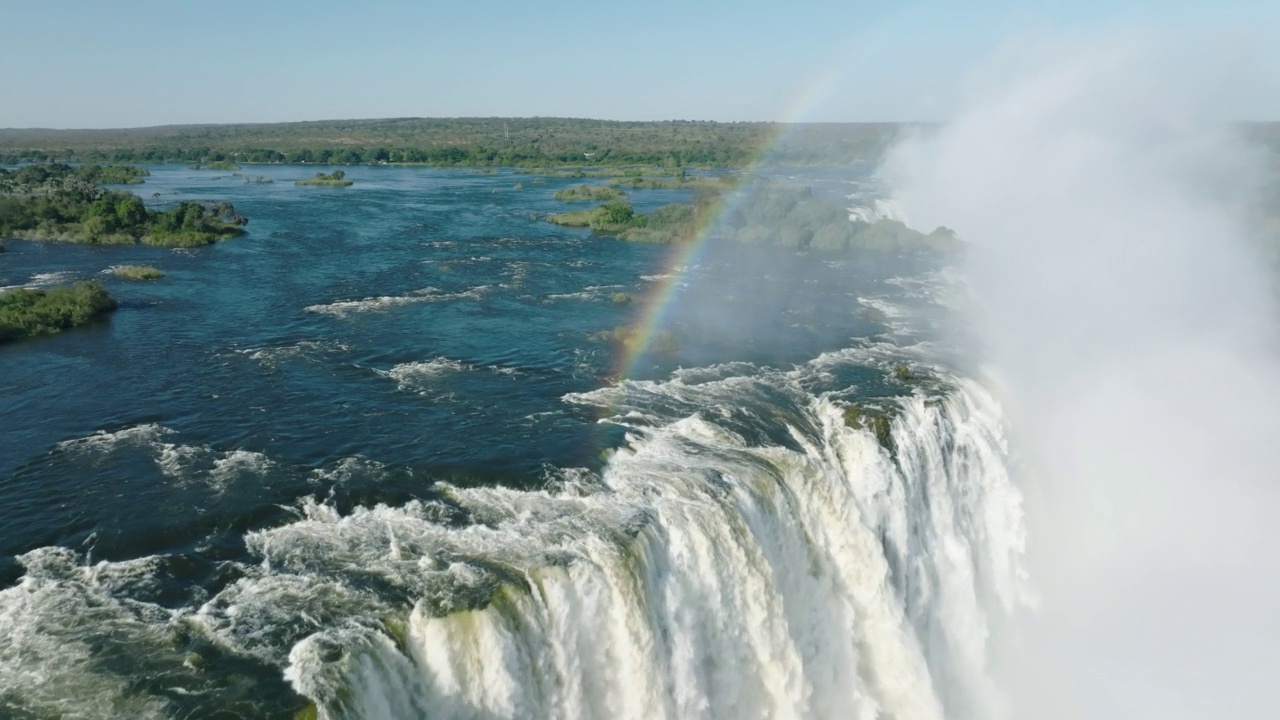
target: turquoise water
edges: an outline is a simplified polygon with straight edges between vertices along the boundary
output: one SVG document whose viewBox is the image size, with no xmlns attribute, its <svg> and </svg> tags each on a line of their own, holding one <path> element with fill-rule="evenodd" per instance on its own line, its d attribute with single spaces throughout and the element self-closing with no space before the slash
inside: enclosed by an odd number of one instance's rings
<svg viewBox="0 0 1280 720">
<path fill-rule="evenodd" d="M 18 717 L 98 716 L 95 710 L 173 717 L 279 716 L 299 707 L 305 681 L 285 681 L 291 648 L 364 612 L 369 622 L 414 607 L 428 592 L 396 575 L 359 576 L 359 552 L 320 573 L 369 602 L 307 610 L 256 625 L 249 643 L 212 620 L 233 594 L 288 565 L 252 539 L 299 525 L 319 506 L 341 518 L 374 506 L 452 508 L 436 521 L 447 527 L 489 522 L 457 494 L 496 487 L 529 494 L 564 484 L 566 476 L 609 477 L 611 451 L 687 417 L 714 422 L 750 446 L 801 447 L 793 428 L 812 428 L 815 398 L 907 397 L 913 392 L 887 375 L 896 347 L 914 346 L 927 332 L 896 324 L 900 317 L 927 317 L 915 281 L 931 269 L 914 259 L 817 255 L 711 243 L 686 267 L 672 268 L 673 248 L 629 243 L 551 225 L 540 217 L 567 209 L 551 193 L 583 181 L 419 168 L 354 167 L 351 189 L 294 187 L 317 168 L 248 166 L 243 173 L 276 178 L 273 184 L 244 183 L 229 173 L 156 165 L 146 184 L 129 188 L 157 205 L 188 199 L 230 200 L 250 221 L 247 235 L 201 249 L 107 248 L 10 241 L 0 259 L 0 287 L 98 278 L 121 303 L 116 314 L 90 327 L 0 348 L 0 509 L 1 630 L 33 632 L 20 644 L 26 674 L 0 675 L 0 708 Z M 599 334 L 636 321 L 646 301 L 673 271 L 682 275 L 666 325 L 679 347 L 643 356 L 628 379 L 618 377 L 624 349 Z M 4 686 L 20 677 L 47 679 L 51 688 L 91 688 L 92 709 L 73 711 L 34 690 Z M 167 277 L 153 283 L 125 282 L 103 272 L 120 263 L 156 265 Z M 711 402 L 656 389 L 738 381 L 747 384 Z M 792 180 L 843 193 L 866 173 L 856 170 Z M 682 191 L 632 191 L 638 211 L 688 199 Z M 371 716 L 365 711 L 307 692 L 336 715 Z M 69 619 L 97 612 L 107 616 L 100 632 Z M 42 609 L 22 603 L 42 592 L 54 593 Z M 839 355 L 852 348 L 881 348 L 869 354 Z M 614 293 L 627 293 L 635 302 L 614 303 Z"/>
</svg>

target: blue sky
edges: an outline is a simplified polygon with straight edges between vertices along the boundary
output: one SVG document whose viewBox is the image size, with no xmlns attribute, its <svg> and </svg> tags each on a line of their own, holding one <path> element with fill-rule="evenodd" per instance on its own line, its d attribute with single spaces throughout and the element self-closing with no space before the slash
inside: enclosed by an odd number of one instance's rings
<svg viewBox="0 0 1280 720">
<path fill-rule="evenodd" d="M 1280 76 L 1280 9 L 1280 3 L 1231 0 L 1220 2 L 1048 2 L 1034 4 L 997 1 L 899 3 L 813 0 L 712 2 L 654 0 L 626 3 L 569 1 L 370 2 L 198 2 L 27 0 L 0 0 L 0 127 L 119 127 L 198 122 L 267 122 L 310 119 L 422 116 L 564 116 L 618 119 L 671 119 L 851 121 L 944 119 L 967 72 L 996 49 L 1021 38 L 1097 32 L 1124 26 L 1221 38 L 1220 46 L 1249 47 L 1251 65 Z M 1242 104 L 1236 115 L 1280 118 L 1280 98 Z"/>
</svg>

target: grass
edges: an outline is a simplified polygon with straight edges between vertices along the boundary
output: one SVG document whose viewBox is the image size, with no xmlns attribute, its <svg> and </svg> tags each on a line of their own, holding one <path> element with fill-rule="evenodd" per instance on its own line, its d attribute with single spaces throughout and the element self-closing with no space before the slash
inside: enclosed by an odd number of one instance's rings
<svg viewBox="0 0 1280 720">
<path fill-rule="evenodd" d="M 0 293 L 0 344 L 26 338 L 57 333 L 63 330 L 86 324 L 96 318 L 115 309 L 117 304 L 98 283 L 83 282 L 73 285 L 42 289 L 16 289 Z"/>
<path fill-rule="evenodd" d="M 568 227 L 589 227 L 593 218 L 596 216 L 596 209 L 582 210 L 556 214 L 551 214 L 546 217 L 547 222 L 557 225 Z"/>
<path fill-rule="evenodd" d="M 111 268 L 112 274 L 117 277 L 133 280 L 155 280 L 164 277 L 164 273 L 155 267 L 134 265 L 122 265 Z"/>
</svg>

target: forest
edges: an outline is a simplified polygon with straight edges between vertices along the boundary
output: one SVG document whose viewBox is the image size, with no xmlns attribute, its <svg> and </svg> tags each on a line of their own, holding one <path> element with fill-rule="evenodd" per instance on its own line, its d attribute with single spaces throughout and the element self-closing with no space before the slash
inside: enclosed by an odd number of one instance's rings
<svg viewBox="0 0 1280 720">
<path fill-rule="evenodd" d="M 874 161 L 903 132 L 928 126 L 896 123 L 832 123 L 790 124 L 759 122 L 658 121 L 631 122 L 554 118 L 404 118 L 375 120 L 341 120 L 262 124 L 193 125 L 109 130 L 0 129 L 0 163 L 57 161 L 61 162 L 190 163 L 215 168 L 247 163 L 302 163 L 331 164 L 409 163 L 439 166 L 497 166 L 522 167 L 649 165 L 671 167 L 741 167 L 763 159 L 786 164 L 834 164 Z"/>
</svg>

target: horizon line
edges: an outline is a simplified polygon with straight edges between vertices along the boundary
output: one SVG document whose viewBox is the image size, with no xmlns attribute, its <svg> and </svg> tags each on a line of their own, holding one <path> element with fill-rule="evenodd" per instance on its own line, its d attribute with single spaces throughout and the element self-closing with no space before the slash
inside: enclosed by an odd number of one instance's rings
<svg viewBox="0 0 1280 720">
<path fill-rule="evenodd" d="M 0 132 L 29 132 L 33 131 L 66 132 L 134 131 L 187 128 L 254 126 L 275 126 L 317 123 L 346 122 L 433 121 L 449 120 L 460 121 L 497 121 L 552 120 L 607 123 L 618 125 L 645 125 L 674 123 L 728 125 L 763 125 L 767 126 L 820 125 L 921 125 L 942 124 L 937 120 L 816 121 L 742 120 L 707 120 L 684 118 L 675 118 L 660 120 L 624 120 L 584 117 L 558 116 L 407 116 L 351 118 L 326 118 L 303 120 L 273 121 L 262 122 L 256 121 L 173 123 L 146 125 L 106 127 L 71 127 L 67 128 L 43 126 L 11 127 L 0 127 Z"/>
</svg>

